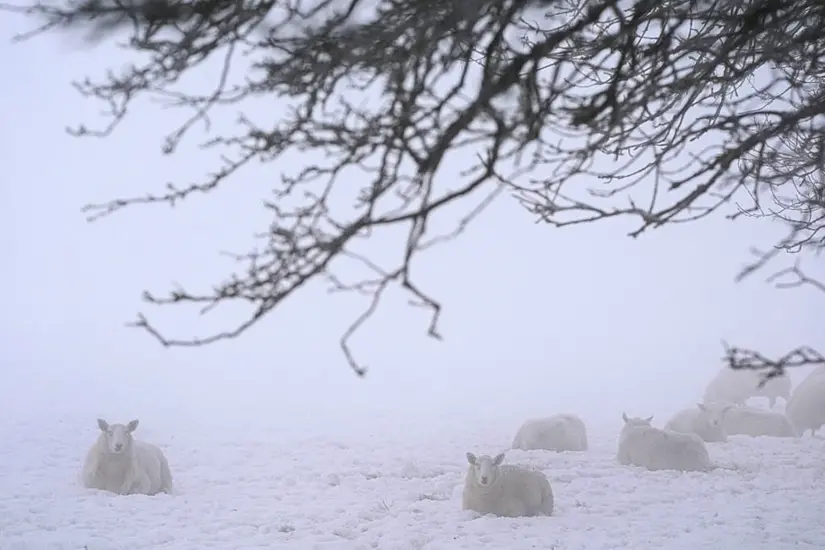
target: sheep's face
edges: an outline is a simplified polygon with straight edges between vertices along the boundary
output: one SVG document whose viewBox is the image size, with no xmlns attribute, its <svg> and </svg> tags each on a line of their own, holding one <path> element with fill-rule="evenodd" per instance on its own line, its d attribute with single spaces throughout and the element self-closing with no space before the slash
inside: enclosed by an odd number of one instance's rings
<svg viewBox="0 0 825 550">
<path fill-rule="evenodd" d="M 653 414 L 649 417 L 645 418 L 637 417 L 628 417 L 624 412 L 622 417 L 626 427 L 630 428 L 635 427 L 650 427 L 653 419 Z"/>
<path fill-rule="evenodd" d="M 487 487 L 493 484 L 497 478 L 499 472 L 498 467 L 503 461 L 504 457 L 504 453 L 498 454 L 495 458 L 488 455 L 482 455 L 478 456 L 468 452 L 467 457 L 468 461 L 471 466 L 476 483 L 481 487 Z"/>
<path fill-rule="evenodd" d="M 119 454 L 124 453 L 130 449 L 133 441 L 132 432 L 138 427 L 138 420 L 133 420 L 127 424 L 109 424 L 104 420 L 98 418 L 98 425 L 106 442 L 109 451 L 114 454 Z"/>
<path fill-rule="evenodd" d="M 707 405 L 700 403 L 696 404 L 701 412 L 700 417 L 701 421 L 707 426 L 713 429 L 720 428 L 723 424 L 725 413 L 732 407 L 729 405 L 725 406 L 721 405 Z"/>
</svg>

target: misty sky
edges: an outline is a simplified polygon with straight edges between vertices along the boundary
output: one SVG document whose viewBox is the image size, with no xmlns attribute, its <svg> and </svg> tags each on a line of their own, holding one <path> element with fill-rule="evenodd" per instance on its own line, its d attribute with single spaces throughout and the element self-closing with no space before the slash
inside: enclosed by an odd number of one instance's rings
<svg viewBox="0 0 825 550">
<path fill-rule="evenodd" d="M 200 349 L 164 349 L 144 332 L 123 327 L 140 310 L 177 336 L 188 337 L 222 325 L 221 312 L 204 319 L 141 303 L 143 289 L 163 292 L 175 281 L 199 289 L 218 281 L 234 267 L 219 251 L 245 252 L 254 233 L 266 229 L 267 214 L 259 205 L 279 167 L 243 174 L 214 195 L 192 198 L 177 208 L 138 206 L 90 225 L 79 210 L 84 204 L 160 190 L 167 181 L 186 182 L 203 176 L 211 157 L 196 151 L 197 133 L 171 158 L 160 155 L 161 138 L 181 116 L 143 103 L 109 140 L 77 139 L 65 134 L 65 126 L 93 120 L 103 105 L 82 99 L 69 82 L 121 64 L 123 55 L 109 45 L 86 49 L 72 36 L 52 36 L 14 45 L 8 39 L 27 22 L 6 14 L 0 23 L 2 126 L 0 147 L 3 169 L 0 223 L 7 260 L 2 271 L 0 397 L 11 409 L 39 404 L 58 413 L 74 406 L 68 397 L 81 391 L 88 410 L 119 420 L 149 414 L 144 407 L 195 413 L 239 406 L 253 415 L 271 400 L 306 410 L 368 409 L 417 411 L 459 409 L 471 414 L 500 410 L 521 416 L 564 412 L 665 415 L 700 398 L 705 382 L 721 366 L 722 340 L 776 354 L 800 344 L 822 344 L 823 307 L 811 289 L 775 291 L 758 276 L 737 285 L 732 279 L 750 257 L 748 248 L 771 244 L 783 228 L 763 221 L 728 222 L 720 217 L 656 231 L 634 240 L 625 236 L 627 224 L 613 223 L 559 230 L 538 224 L 512 200 L 503 197 L 460 239 L 421 256 L 415 269 L 420 283 L 444 304 L 441 344 L 425 337 L 429 314 L 406 306 L 406 295 L 391 292 L 378 314 L 353 341 L 355 354 L 372 369 L 364 381 L 352 375 L 338 347 L 338 338 L 367 303 L 359 297 L 326 294 L 322 285 L 307 287 L 241 338 Z"/>
</svg>

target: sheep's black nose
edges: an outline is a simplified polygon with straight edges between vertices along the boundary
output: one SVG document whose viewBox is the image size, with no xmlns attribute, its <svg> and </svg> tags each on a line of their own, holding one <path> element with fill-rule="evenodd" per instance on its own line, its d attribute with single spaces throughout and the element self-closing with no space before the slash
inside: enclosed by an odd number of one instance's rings
<svg viewBox="0 0 825 550">
<path fill-rule="evenodd" d="M 122 449 L 123 445 L 119 443 L 117 444 L 115 444 L 115 450 L 120 451 Z"/>
<path fill-rule="evenodd" d="M 487 479 L 489 479 L 485 476 L 482 476 L 481 478 L 481 482 L 483 483 L 487 483 Z"/>
</svg>

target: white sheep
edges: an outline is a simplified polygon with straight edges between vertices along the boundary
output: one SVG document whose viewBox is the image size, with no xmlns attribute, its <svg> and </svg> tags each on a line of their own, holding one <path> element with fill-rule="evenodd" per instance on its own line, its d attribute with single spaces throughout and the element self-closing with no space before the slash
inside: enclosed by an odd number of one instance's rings
<svg viewBox="0 0 825 550">
<path fill-rule="evenodd" d="M 727 442 L 727 433 L 723 421 L 724 413 L 732 406 L 727 404 L 706 404 L 698 403 L 696 407 L 682 410 L 675 414 L 665 426 L 666 430 L 682 433 L 692 433 L 697 435 L 706 442 Z"/>
<path fill-rule="evenodd" d="M 754 397 L 765 397 L 769 399 L 769 407 L 773 408 L 780 396 L 784 401 L 786 405 L 790 399 L 792 384 L 790 377 L 784 373 L 782 375 L 773 377 L 768 380 L 763 387 L 759 388 L 758 385 L 764 376 L 764 373 L 755 372 L 757 380 L 757 386 L 753 394 Z"/>
<path fill-rule="evenodd" d="M 511 448 L 525 450 L 572 451 L 584 451 L 588 449 L 588 444 L 585 423 L 578 417 L 571 414 L 560 414 L 545 418 L 528 420 L 519 428 Z"/>
<path fill-rule="evenodd" d="M 708 452 L 702 439 L 697 435 L 661 430 L 650 425 L 654 416 L 646 418 L 629 418 L 623 413 L 624 425 L 620 435 L 617 456 L 618 462 L 623 465 L 636 465 L 653 471 L 658 470 L 706 471 L 712 468 Z"/>
<path fill-rule="evenodd" d="M 795 389 L 791 398 L 786 407 L 785 413 L 794 425 L 799 435 L 804 435 L 805 431 L 810 430 L 813 437 L 825 422 L 825 376 L 820 376 L 809 377 Z"/>
<path fill-rule="evenodd" d="M 469 465 L 465 480 L 462 503 L 463 510 L 472 510 L 482 514 L 492 514 L 498 516 L 511 517 L 552 515 L 554 506 L 554 497 L 548 478 L 541 472 L 513 465 L 502 465 L 504 453 L 498 454 L 494 459 L 487 455 L 477 456 L 469 452 L 466 455 Z"/>
<path fill-rule="evenodd" d="M 727 433 L 731 435 L 747 435 L 753 437 L 765 436 L 778 437 L 796 437 L 797 433 L 791 421 L 787 416 L 781 413 L 744 406 L 735 406 L 727 408 L 724 418 L 724 423 Z"/>
<path fill-rule="evenodd" d="M 708 384 L 705 390 L 703 403 L 724 402 L 739 404 L 744 404 L 746 400 L 750 397 L 754 390 L 752 386 L 752 377 L 748 372 L 741 370 L 735 370 L 728 367 L 723 367 Z"/>
<path fill-rule="evenodd" d="M 799 390 L 799 388 L 803 387 L 807 384 L 825 376 L 825 365 L 821 365 L 816 367 L 802 380 L 794 391 L 795 392 Z"/>
<path fill-rule="evenodd" d="M 769 379 L 761 389 L 759 385 L 763 379 L 764 373 L 757 371 L 745 369 L 733 369 L 729 367 L 723 367 L 711 381 L 706 388 L 703 399 L 704 403 L 725 402 L 733 404 L 745 404 L 749 398 L 762 396 L 768 398 L 772 409 L 775 405 L 778 397 L 782 397 L 787 402 L 790 396 L 791 380 L 786 374 Z"/>
<path fill-rule="evenodd" d="M 132 434 L 138 426 L 139 420 L 133 420 L 127 424 L 108 424 L 104 419 L 98 419 L 98 426 L 101 432 L 96 442 L 88 452 L 81 475 L 81 481 L 86 488 L 100 489 L 119 494 L 141 494 L 152 495 L 162 492 L 171 493 L 173 488 L 171 473 L 166 459 L 161 450 L 155 445 L 134 439 Z"/>
</svg>

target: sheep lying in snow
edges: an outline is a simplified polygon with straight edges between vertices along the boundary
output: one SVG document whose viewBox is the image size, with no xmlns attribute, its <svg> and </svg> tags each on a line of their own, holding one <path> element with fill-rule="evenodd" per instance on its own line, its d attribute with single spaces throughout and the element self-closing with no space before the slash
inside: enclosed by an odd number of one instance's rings
<svg viewBox="0 0 825 550">
<path fill-rule="evenodd" d="M 790 378 L 786 375 L 775 377 L 767 381 L 763 388 L 758 387 L 763 378 L 763 374 L 759 372 L 750 370 L 735 370 L 724 366 L 711 381 L 706 388 L 703 399 L 704 403 L 725 402 L 735 404 L 744 404 L 751 397 L 763 396 L 769 399 L 771 409 L 775 406 L 778 397 L 782 397 L 787 402 L 790 396 L 791 384 Z"/>
<path fill-rule="evenodd" d="M 806 430 L 810 430 L 813 437 L 825 422 L 825 376 L 820 375 L 810 376 L 796 388 L 786 407 L 786 415 L 793 423 L 800 436 L 804 434 Z"/>
<path fill-rule="evenodd" d="M 512 449 L 531 450 L 566 451 L 582 451 L 587 450 L 588 446 L 585 423 L 578 417 L 571 414 L 560 414 L 546 418 L 529 420 L 518 430 L 512 445 Z"/>
<path fill-rule="evenodd" d="M 796 437 L 797 433 L 792 423 L 784 414 L 745 406 L 728 407 L 724 417 L 724 423 L 727 433 L 731 435 L 747 435 L 753 437 L 765 436 L 780 437 Z"/>
<path fill-rule="evenodd" d="M 703 441 L 698 435 L 661 430 L 651 426 L 652 416 L 647 418 L 629 418 L 623 413 L 624 425 L 620 435 L 617 456 L 619 464 L 640 466 L 650 470 L 661 470 L 704 471 L 712 468 L 707 450 Z"/>
<path fill-rule="evenodd" d="M 477 456 L 469 452 L 466 455 L 469 465 L 464 485 L 462 508 L 480 513 L 508 517 L 551 515 L 554 507 L 554 497 L 548 478 L 541 472 L 513 465 L 502 465 L 504 452 L 493 458 L 487 455 Z"/>
<path fill-rule="evenodd" d="M 699 403 L 696 407 L 679 411 L 665 426 L 666 430 L 682 433 L 692 433 L 697 435 L 706 442 L 727 442 L 727 433 L 723 421 L 724 414 L 732 405 L 704 404 Z"/>
<path fill-rule="evenodd" d="M 97 441 L 88 452 L 81 476 L 83 485 L 87 488 L 101 489 L 119 494 L 141 494 L 152 495 L 162 492 L 171 493 L 173 486 L 170 470 L 166 459 L 160 449 L 154 445 L 134 439 L 132 434 L 138 425 L 138 420 L 133 420 L 127 424 L 108 424 L 104 419 L 98 419 L 98 425 L 101 431 Z"/>
</svg>

